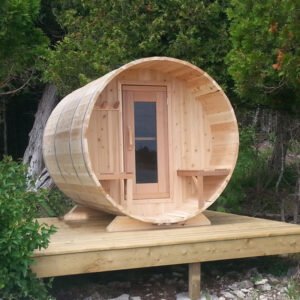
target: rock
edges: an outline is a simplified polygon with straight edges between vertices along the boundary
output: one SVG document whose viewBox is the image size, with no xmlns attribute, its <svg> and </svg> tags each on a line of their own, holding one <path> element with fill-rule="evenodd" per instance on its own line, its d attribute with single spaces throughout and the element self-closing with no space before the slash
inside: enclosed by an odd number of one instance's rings
<svg viewBox="0 0 300 300">
<path fill-rule="evenodd" d="M 243 293 L 243 292 L 239 290 L 235 290 L 234 292 L 233 290 L 233 294 L 234 294 L 239 298 L 244 299 L 245 297 L 245 293 Z"/>
<path fill-rule="evenodd" d="M 246 278 L 247 276 L 249 278 L 258 274 L 258 272 L 257 268 L 252 268 L 248 270 L 246 274 Z"/>
<path fill-rule="evenodd" d="M 184 293 L 180 293 L 176 295 L 176 300 L 190 300 L 190 298 L 188 294 L 189 293 L 182 292 Z M 206 300 L 211 299 L 213 298 L 208 298 L 204 295 L 200 295 L 202 296 L 198 299 L 201 300 Z"/>
<path fill-rule="evenodd" d="M 247 294 L 248 293 L 252 290 L 250 289 L 243 289 L 245 288 L 241 289 L 242 292 Z"/>
<path fill-rule="evenodd" d="M 230 288 L 230 289 L 234 291 L 235 290 L 239 290 L 252 288 L 254 286 L 252 282 L 249 280 L 245 280 L 243 281 L 234 283 L 228 287 Z"/>
<path fill-rule="evenodd" d="M 299 269 L 298 266 L 292 266 L 294 267 L 290 267 L 287 272 L 287 276 L 289 277 L 293 277 L 297 275 L 299 273 Z"/>
<path fill-rule="evenodd" d="M 190 300 L 189 295 L 188 297 L 188 293 L 180 293 L 176 295 L 176 300 Z"/>
<path fill-rule="evenodd" d="M 107 299 L 110 300 L 129 300 L 129 295 L 127 294 L 123 294 L 115 298 Z"/>
<path fill-rule="evenodd" d="M 286 293 L 288 291 L 287 287 L 282 287 L 278 290 L 282 293 Z"/>
<path fill-rule="evenodd" d="M 134 296 L 130 297 L 130 300 L 141 300 L 141 297 L 137 296 Z"/>
<path fill-rule="evenodd" d="M 239 287 L 238 283 L 234 283 L 228 286 L 228 288 L 232 290 L 237 290 Z"/>
<path fill-rule="evenodd" d="M 185 282 L 183 279 L 181 279 L 177 282 L 177 286 L 181 287 L 185 286 L 186 283 Z"/>
<path fill-rule="evenodd" d="M 217 299 L 219 300 L 226 300 L 225 297 L 222 296 Z"/>
<path fill-rule="evenodd" d="M 244 280 L 240 282 L 239 281 L 238 285 L 240 289 L 248 289 L 253 288 L 254 285 L 253 284 L 250 280 Z"/>
<path fill-rule="evenodd" d="M 226 291 L 222 291 L 221 294 L 226 298 L 230 299 L 234 299 L 237 297 L 235 296 L 231 293 Z"/>
<path fill-rule="evenodd" d="M 280 282 L 279 279 L 274 276 L 270 274 L 271 275 L 268 275 L 269 282 L 273 284 L 276 284 Z"/>
<path fill-rule="evenodd" d="M 268 282 L 268 279 L 264 278 L 264 279 L 259 280 L 254 283 L 256 285 L 263 285 Z"/>
<path fill-rule="evenodd" d="M 280 283 L 283 284 L 288 284 L 290 280 L 291 279 L 286 276 L 285 276 L 281 278 Z"/>
<path fill-rule="evenodd" d="M 267 283 L 264 284 L 259 286 L 259 289 L 262 291 L 270 291 L 271 289 L 271 285 Z"/>
</svg>

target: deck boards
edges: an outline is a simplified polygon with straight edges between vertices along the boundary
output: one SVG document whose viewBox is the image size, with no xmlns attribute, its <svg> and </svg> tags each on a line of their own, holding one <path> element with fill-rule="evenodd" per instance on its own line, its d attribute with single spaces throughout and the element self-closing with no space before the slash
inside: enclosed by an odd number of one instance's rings
<svg viewBox="0 0 300 300">
<path fill-rule="evenodd" d="M 36 251 L 34 255 L 36 263 L 33 267 L 38 276 L 44 277 L 123 269 L 185 263 L 199 262 L 226 259 L 266 255 L 300 252 L 300 226 L 286 223 L 224 213 L 206 211 L 205 214 L 211 221 L 213 225 L 187 228 L 154 230 L 131 232 L 122 232 L 106 233 L 105 228 L 114 217 L 104 216 L 98 220 L 94 219 L 79 223 L 67 224 L 56 218 L 49 218 L 39 219 L 40 222 L 54 225 L 59 229 L 52 237 L 48 248 L 40 251 Z"/>
</svg>

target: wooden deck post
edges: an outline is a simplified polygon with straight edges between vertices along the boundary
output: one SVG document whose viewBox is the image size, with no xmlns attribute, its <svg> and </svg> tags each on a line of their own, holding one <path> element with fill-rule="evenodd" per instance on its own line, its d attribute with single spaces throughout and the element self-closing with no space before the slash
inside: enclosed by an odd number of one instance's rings
<svg viewBox="0 0 300 300">
<path fill-rule="evenodd" d="M 190 263 L 189 266 L 188 282 L 189 284 L 188 288 L 189 296 L 191 300 L 196 300 L 200 299 L 201 278 L 201 264 L 199 263 Z"/>
</svg>

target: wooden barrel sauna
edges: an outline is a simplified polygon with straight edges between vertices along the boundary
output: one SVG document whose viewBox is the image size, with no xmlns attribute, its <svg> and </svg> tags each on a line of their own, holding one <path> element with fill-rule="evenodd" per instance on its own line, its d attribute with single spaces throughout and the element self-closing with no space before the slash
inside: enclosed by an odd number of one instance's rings
<svg viewBox="0 0 300 300">
<path fill-rule="evenodd" d="M 237 121 L 229 100 L 218 84 L 203 70 L 185 61 L 166 57 L 151 57 L 133 61 L 70 93 L 57 106 L 52 113 L 45 128 L 43 146 L 44 159 L 49 172 L 59 189 L 79 204 L 116 215 L 125 215 L 138 220 L 155 224 L 168 224 L 180 222 L 193 218 L 209 207 L 220 196 L 232 175 L 237 159 L 239 142 Z"/>
</svg>

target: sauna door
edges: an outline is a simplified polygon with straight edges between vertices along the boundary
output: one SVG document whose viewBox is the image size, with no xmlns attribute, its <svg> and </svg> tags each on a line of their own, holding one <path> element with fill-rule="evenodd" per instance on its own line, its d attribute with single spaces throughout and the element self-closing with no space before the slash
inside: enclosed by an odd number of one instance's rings
<svg viewBox="0 0 300 300">
<path fill-rule="evenodd" d="M 124 164 L 125 172 L 134 173 L 133 199 L 156 199 L 169 197 L 169 166 L 168 143 L 167 101 L 166 87 L 162 86 L 150 86 L 122 85 L 123 103 L 123 113 L 124 155 Z"/>
</svg>

